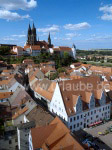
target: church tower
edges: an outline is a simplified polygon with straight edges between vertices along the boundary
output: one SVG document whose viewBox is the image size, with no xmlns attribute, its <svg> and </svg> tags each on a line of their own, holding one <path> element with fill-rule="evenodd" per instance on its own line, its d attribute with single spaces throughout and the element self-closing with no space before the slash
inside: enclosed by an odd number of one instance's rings
<svg viewBox="0 0 112 150">
<path fill-rule="evenodd" d="M 51 46 L 51 42 L 50 31 L 48 37 L 48 42 L 49 46 Z"/>
<path fill-rule="evenodd" d="M 29 44 L 30 46 L 31 42 L 31 35 L 32 33 L 30 23 L 29 25 L 27 37 L 27 44 Z"/>
<path fill-rule="evenodd" d="M 31 41 L 31 45 L 36 45 L 37 41 L 36 29 L 34 24 L 33 22 L 32 32 Z"/>
<path fill-rule="evenodd" d="M 27 39 L 27 44 L 30 45 L 36 45 L 37 41 L 36 29 L 34 23 L 33 24 L 32 30 L 30 24 L 29 25 Z"/>
</svg>

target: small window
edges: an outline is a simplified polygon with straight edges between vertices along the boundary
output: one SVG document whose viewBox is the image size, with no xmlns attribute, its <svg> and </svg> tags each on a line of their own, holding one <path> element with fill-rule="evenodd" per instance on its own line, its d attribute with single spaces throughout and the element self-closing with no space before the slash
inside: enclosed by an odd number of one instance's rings
<svg viewBox="0 0 112 150">
<path fill-rule="evenodd" d="M 16 137 L 15 142 L 18 142 L 17 138 Z"/>
<path fill-rule="evenodd" d="M 74 125 L 74 129 L 76 126 L 77 125 Z"/>
<path fill-rule="evenodd" d="M 79 116 L 77 116 L 77 121 L 79 118 Z"/>
<path fill-rule="evenodd" d="M 91 116 L 93 113 L 93 111 L 91 111 Z"/>
<path fill-rule="evenodd" d="M 82 125 L 82 122 L 80 122 L 80 125 Z"/>
<path fill-rule="evenodd" d="M 79 123 L 77 123 L 77 127 L 79 127 Z"/>
<path fill-rule="evenodd" d="M 74 116 L 74 120 L 75 122 L 75 118 Z"/>
<path fill-rule="evenodd" d="M 70 122 L 72 122 L 72 118 L 70 118 Z"/>
<path fill-rule="evenodd" d="M 72 129 L 72 126 L 70 126 L 70 129 Z"/>
<path fill-rule="evenodd" d="M 12 144 L 12 142 L 13 141 L 9 140 L 9 144 Z"/>
<path fill-rule="evenodd" d="M 98 115 L 96 115 L 96 118 L 98 118 Z"/>
<path fill-rule="evenodd" d="M 94 113 L 96 113 L 96 110 L 94 110 Z"/>
<path fill-rule="evenodd" d="M 82 119 L 82 114 L 81 117 Z"/>
</svg>

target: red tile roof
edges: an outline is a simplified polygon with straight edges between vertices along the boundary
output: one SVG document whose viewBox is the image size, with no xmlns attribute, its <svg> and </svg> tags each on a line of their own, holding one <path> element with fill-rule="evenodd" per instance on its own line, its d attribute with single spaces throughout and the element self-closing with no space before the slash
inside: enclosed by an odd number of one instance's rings
<svg viewBox="0 0 112 150">
<path fill-rule="evenodd" d="M 61 47 L 53 48 L 55 52 L 56 51 L 71 51 L 71 48 L 69 47 L 59 46 Z"/>
<path fill-rule="evenodd" d="M 62 96 L 65 106 L 68 116 L 69 114 L 70 116 L 75 114 L 75 112 L 74 108 L 77 102 L 79 95 L 82 101 L 82 105 L 83 103 L 84 105 L 83 109 L 88 109 L 88 105 L 86 104 L 90 103 L 90 99 L 93 93 L 95 98 L 95 99 L 99 100 L 101 97 L 101 95 L 103 91 L 103 89 L 97 89 L 97 84 L 101 84 L 100 78 L 96 76 L 97 77 L 92 77 L 84 78 L 73 80 L 64 81 L 59 82 L 59 86 L 61 91 Z"/>
<path fill-rule="evenodd" d="M 30 49 L 35 50 L 41 50 L 41 47 L 39 45 L 35 45 L 30 47 L 32 48 Z"/>
<path fill-rule="evenodd" d="M 64 150 L 69 150 L 69 149 L 66 148 L 73 148 L 71 149 L 70 150 L 74 150 L 74 147 L 77 150 L 83 150 L 84 148 L 70 135 L 70 131 L 62 122 L 57 116 L 51 123 L 50 125 L 42 127 L 38 127 L 38 128 L 31 129 L 32 139 L 34 149 L 41 148 L 45 149 L 43 150 L 49 150 L 47 149 L 54 150 L 59 150 L 60 148 Z"/>
</svg>

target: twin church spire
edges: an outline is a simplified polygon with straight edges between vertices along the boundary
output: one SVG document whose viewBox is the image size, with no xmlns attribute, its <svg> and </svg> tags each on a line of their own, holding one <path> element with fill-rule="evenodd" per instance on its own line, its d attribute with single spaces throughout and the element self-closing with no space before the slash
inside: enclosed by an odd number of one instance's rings
<svg viewBox="0 0 112 150">
<path fill-rule="evenodd" d="M 32 29 L 29 23 L 29 25 L 27 39 L 27 44 L 32 45 L 36 45 L 37 40 L 36 29 L 34 24 L 33 22 L 33 26 Z"/>
<path fill-rule="evenodd" d="M 37 42 L 37 37 L 36 29 L 34 23 L 33 24 L 32 29 L 29 23 L 29 25 L 27 39 L 27 44 L 30 45 L 39 45 L 36 43 L 39 41 L 39 37 Z M 49 32 L 48 39 L 48 45 L 51 46 L 51 39 L 50 34 Z"/>
</svg>

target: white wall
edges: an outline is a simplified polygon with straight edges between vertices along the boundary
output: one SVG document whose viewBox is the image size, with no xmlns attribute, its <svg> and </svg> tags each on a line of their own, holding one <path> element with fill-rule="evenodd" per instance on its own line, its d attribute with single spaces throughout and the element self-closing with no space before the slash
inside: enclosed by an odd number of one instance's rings
<svg viewBox="0 0 112 150">
<path fill-rule="evenodd" d="M 52 99 L 50 105 L 50 110 L 51 112 L 56 114 L 62 118 L 66 120 L 64 121 L 68 121 L 68 118 L 65 108 L 62 98 L 58 83 L 57 82 L 56 86 Z"/>
<path fill-rule="evenodd" d="M 32 138 L 31 134 L 31 130 L 29 129 L 23 129 L 21 130 L 17 129 L 18 137 L 18 146 L 19 150 L 33 150 Z"/>
<path fill-rule="evenodd" d="M 17 82 L 14 83 L 16 84 L 13 84 L 11 88 L 8 89 L 9 93 L 10 91 L 14 92 L 20 84 Z"/>
<path fill-rule="evenodd" d="M 68 126 L 71 130 L 72 131 L 76 130 L 74 131 L 76 131 L 80 129 L 83 129 L 84 128 L 84 124 L 85 122 L 85 126 L 86 128 L 88 124 L 89 125 L 95 122 L 102 120 L 106 118 L 106 119 L 110 119 L 110 113 L 111 105 L 109 104 L 104 105 L 99 107 L 97 107 L 93 109 L 91 109 L 87 111 L 83 111 L 83 112 L 70 117 L 69 118 Z M 77 119 L 77 115 L 79 118 L 80 119 Z M 79 125 L 79 126 L 76 125 L 80 124 Z M 69 127 L 71 126 L 72 128 Z M 74 119 L 75 117 L 75 121 Z M 75 128 L 74 126 L 75 124 Z"/>
<path fill-rule="evenodd" d="M 81 128 L 85 128 L 89 125 L 93 123 L 97 122 L 101 120 L 108 119 L 110 119 L 110 115 L 111 105 L 110 103 L 106 104 L 105 97 L 104 93 L 102 92 L 101 100 L 99 100 L 100 104 L 101 105 L 97 107 L 96 108 L 94 104 L 95 104 L 93 93 L 91 96 L 91 102 L 89 106 L 88 104 L 89 108 L 89 109 L 85 111 L 78 111 L 76 113 L 74 116 L 70 116 L 70 117 L 67 115 L 63 100 L 61 94 L 58 83 L 57 83 L 52 100 L 50 104 L 50 110 L 51 112 L 56 114 L 61 117 L 61 118 L 66 120 L 67 122 L 68 127 L 73 131 L 75 130 L 76 131 L 80 129 Z M 77 106 L 79 110 L 79 106 L 81 107 L 80 98 L 79 96 L 77 103 L 76 107 Z M 74 106 L 74 110 L 75 109 L 77 110 L 77 108 Z"/>
</svg>

